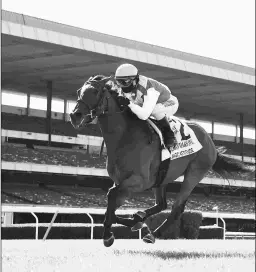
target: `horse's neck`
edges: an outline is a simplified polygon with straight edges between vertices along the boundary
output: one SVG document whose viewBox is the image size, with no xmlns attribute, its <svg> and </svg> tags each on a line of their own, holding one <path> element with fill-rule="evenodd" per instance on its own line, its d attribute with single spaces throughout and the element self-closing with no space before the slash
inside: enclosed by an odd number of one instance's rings
<svg viewBox="0 0 256 272">
<path fill-rule="evenodd" d="M 120 114 L 116 114 L 114 115 L 104 116 L 99 118 L 99 123 L 108 152 L 112 150 L 115 150 L 120 140 L 123 136 L 125 132 L 127 129 L 127 125 L 122 115 Z"/>
<path fill-rule="evenodd" d="M 141 122 L 137 120 L 132 120 L 134 119 L 130 118 L 124 114 L 112 114 L 114 115 L 103 116 L 98 119 L 99 123 L 103 136 L 106 145 L 108 156 L 115 153 L 119 145 L 120 147 L 120 140 L 124 138 L 125 137 L 136 137 L 133 132 L 133 135 L 129 135 L 131 134 L 131 128 L 134 128 L 134 132 L 135 131 L 141 130 Z M 138 134 L 138 138 L 141 134 L 145 135 L 145 133 L 135 133 Z"/>
</svg>

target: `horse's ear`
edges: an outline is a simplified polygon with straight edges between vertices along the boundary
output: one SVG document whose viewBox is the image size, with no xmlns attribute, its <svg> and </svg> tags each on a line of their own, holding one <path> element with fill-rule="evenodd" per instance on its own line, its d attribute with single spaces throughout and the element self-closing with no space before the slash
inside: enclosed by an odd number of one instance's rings
<svg viewBox="0 0 256 272">
<path fill-rule="evenodd" d="M 108 81 L 113 79 L 113 78 L 112 74 L 111 76 L 103 78 L 101 81 L 103 84 L 104 82 L 104 86 Z"/>
<path fill-rule="evenodd" d="M 99 81 L 98 82 L 102 88 L 103 87 L 104 87 L 108 81 L 110 81 L 112 78 L 112 76 L 108 77 L 105 77 Z"/>
</svg>

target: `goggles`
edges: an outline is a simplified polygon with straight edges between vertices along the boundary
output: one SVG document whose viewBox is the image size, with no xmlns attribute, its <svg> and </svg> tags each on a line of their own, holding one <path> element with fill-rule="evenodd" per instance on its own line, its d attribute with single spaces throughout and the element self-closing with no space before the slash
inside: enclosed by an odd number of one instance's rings
<svg viewBox="0 0 256 272">
<path fill-rule="evenodd" d="M 121 87 L 128 87 L 132 84 L 133 80 L 137 77 L 135 76 L 131 76 L 133 77 L 125 77 L 121 78 L 121 77 L 116 78 L 116 80 L 117 84 Z"/>
</svg>

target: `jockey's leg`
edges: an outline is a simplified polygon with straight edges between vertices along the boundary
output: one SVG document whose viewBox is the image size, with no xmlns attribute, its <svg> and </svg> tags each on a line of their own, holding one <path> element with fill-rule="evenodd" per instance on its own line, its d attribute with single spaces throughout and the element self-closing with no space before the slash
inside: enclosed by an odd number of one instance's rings
<svg viewBox="0 0 256 272">
<path fill-rule="evenodd" d="M 171 116 L 172 115 L 176 112 L 177 108 L 178 107 L 170 106 L 166 107 L 162 104 L 157 104 L 154 109 L 151 115 L 158 121 L 158 124 L 163 134 L 165 144 L 168 149 L 169 149 L 174 146 L 177 142 L 173 131 L 171 130 L 169 122 L 167 117 Z"/>
</svg>

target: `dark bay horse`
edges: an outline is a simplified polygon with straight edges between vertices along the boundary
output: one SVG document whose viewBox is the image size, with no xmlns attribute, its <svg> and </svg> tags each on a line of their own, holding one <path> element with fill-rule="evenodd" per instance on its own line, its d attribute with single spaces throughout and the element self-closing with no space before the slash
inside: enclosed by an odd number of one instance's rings
<svg viewBox="0 0 256 272">
<path fill-rule="evenodd" d="M 250 172 L 242 163 L 219 154 L 212 140 L 206 131 L 200 126 L 195 123 L 189 122 L 188 124 L 195 134 L 202 146 L 202 149 L 193 154 L 173 160 L 168 160 L 166 174 L 159 186 L 154 188 L 158 178 L 159 169 L 161 165 L 161 144 L 158 135 L 152 131 L 147 122 L 140 119 L 128 109 L 122 111 L 118 103 L 118 95 L 116 91 L 111 90 L 107 83 L 112 78 L 107 78 L 103 76 L 96 76 L 90 78 L 78 92 L 78 99 L 75 107 L 72 113 L 70 114 L 71 122 L 75 129 L 79 129 L 92 122 L 97 117 L 98 121 L 107 149 L 107 170 L 110 177 L 114 182 L 115 186 L 110 189 L 108 193 L 108 203 L 104 221 L 104 229 L 103 238 L 105 246 L 111 246 L 114 241 L 114 236 L 111 230 L 111 224 L 116 223 L 125 225 L 134 230 L 142 228 L 144 221 L 150 216 L 158 213 L 167 208 L 166 195 L 166 188 L 167 184 L 173 182 L 179 177 L 184 175 L 184 179 L 179 193 L 178 193 L 169 216 L 157 229 L 143 237 L 143 241 L 154 243 L 156 237 L 160 237 L 162 233 L 178 219 L 184 210 L 186 202 L 192 191 L 199 182 L 203 179 L 207 172 L 212 169 L 226 179 L 231 172 L 241 173 Z M 144 211 L 139 211 L 133 215 L 133 219 L 122 218 L 115 215 L 116 209 L 123 205 L 126 198 L 135 192 L 142 192 L 153 187 L 156 202 L 154 206 Z"/>
</svg>

